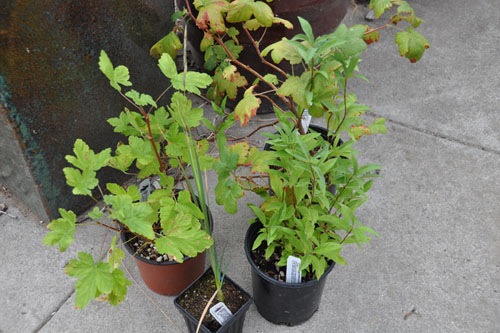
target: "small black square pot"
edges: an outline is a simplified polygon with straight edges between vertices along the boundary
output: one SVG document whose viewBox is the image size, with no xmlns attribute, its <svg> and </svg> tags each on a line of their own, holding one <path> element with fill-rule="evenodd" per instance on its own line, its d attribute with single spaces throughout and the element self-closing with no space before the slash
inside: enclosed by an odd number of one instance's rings
<svg viewBox="0 0 500 333">
<path fill-rule="evenodd" d="M 251 225 L 246 234 L 244 247 L 248 262 L 250 263 L 252 274 L 252 283 L 254 299 L 255 304 L 260 314 L 267 320 L 275 324 L 294 326 L 309 320 L 318 309 L 327 277 L 334 267 L 335 263 L 331 264 L 319 280 L 314 280 L 303 283 L 286 283 L 275 279 L 262 272 L 255 263 L 252 257 L 252 246 L 262 227 L 261 222 L 256 222 Z"/>
<path fill-rule="evenodd" d="M 238 289 L 242 296 L 246 301 L 233 315 L 229 320 L 224 323 L 221 327 L 215 330 L 211 330 L 204 325 L 201 325 L 200 332 L 209 333 L 241 333 L 243 329 L 246 313 L 253 301 L 252 297 L 229 277 L 225 276 L 224 279 L 224 284 L 229 284 Z M 192 314 L 180 305 L 180 301 L 191 288 L 196 288 L 197 284 L 208 274 L 213 274 L 211 268 L 208 268 L 202 276 L 201 276 L 189 286 L 180 294 L 174 299 L 174 304 L 183 316 L 187 326 L 188 332 L 195 333 L 199 322 L 199 318 L 195 318 Z M 204 302 L 202 299 L 200 302 Z"/>
</svg>

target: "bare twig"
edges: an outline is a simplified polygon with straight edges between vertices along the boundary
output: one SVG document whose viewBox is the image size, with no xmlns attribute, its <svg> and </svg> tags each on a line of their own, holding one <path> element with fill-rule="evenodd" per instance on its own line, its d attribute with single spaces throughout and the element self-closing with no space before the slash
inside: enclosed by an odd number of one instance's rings
<svg viewBox="0 0 500 333">
<path fill-rule="evenodd" d="M 196 333 L 198 333 L 201 327 L 203 320 L 205 317 L 207 313 L 209 308 L 212 303 L 218 292 L 218 290 L 217 289 L 209 300 L 199 320 L 197 328 Z"/>
</svg>

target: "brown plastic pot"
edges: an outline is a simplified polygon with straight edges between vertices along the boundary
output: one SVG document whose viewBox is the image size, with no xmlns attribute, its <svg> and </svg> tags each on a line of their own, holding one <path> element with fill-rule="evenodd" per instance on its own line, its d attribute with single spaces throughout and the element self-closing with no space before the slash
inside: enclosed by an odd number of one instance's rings
<svg viewBox="0 0 500 333">
<path fill-rule="evenodd" d="M 206 252 L 202 252 L 193 258 L 185 257 L 182 264 L 174 261 L 162 262 L 158 262 L 144 258 L 136 253 L 130 244 L 130 240 L 133 235 L 131 232 L 122 230 L 120 236 L 125 249 L 133 256 L 140 273 L 142 279 L 149 289 L 158 294 L 169 296 L 176 296 L 186 288 L 205 272 Z M 211 213 L 208 209 L 210 232 L 211 235 L 213 228 L 213 218 Z"/>
<path fill-rule="evenodd" d="M 134 253 L 134 251 L 128 241 L 131 237 L 131 233 L 122 232 L 121 236 L 125 249 L 133 256 L 140 273 L 142 279 L 149 289 L 158 294 L 170 296 L 176 296 L 200 276 L 205 271 L 205 263 L 206 253 L 204 252 L 193 258 L 185 258 L 184 263 L 172 262 L 158 262 L 144 258 Z"/>
</svg>

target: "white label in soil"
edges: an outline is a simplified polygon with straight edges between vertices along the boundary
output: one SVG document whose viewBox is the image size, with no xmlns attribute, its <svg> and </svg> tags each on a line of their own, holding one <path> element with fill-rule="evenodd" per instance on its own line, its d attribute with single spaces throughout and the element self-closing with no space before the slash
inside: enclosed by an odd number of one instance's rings
<svg viewBox="0 0 500 333">
<path fill-rule="evenodd" d="M 210 314 L 218 321 L 220 325 L 222 325 L 233 316 L 232 312 L 229 309 L 223 302 L 220 302 L 210 308 Z"/>
<path fill-rule="evenodd" d="M 304 129 L 307 134 L 308 130 L 308 129 L 310 125 L 312 117 L 308 112 L 308 109 L 304 109 L 302 116 L 301 122 Z"/>
<path fill-rule="evenodd" d="M 289 256 L 287 259 L 286 276 L 286 283 L 301 283 L 301 272 L 299 269 L 301 263 L 301 259 L 293 256 Z"/>
</svg>

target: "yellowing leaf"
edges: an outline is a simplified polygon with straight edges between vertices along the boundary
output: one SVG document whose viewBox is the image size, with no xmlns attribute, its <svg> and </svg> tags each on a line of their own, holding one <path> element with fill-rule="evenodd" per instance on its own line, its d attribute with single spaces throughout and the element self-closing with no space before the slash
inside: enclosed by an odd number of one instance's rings
<svg viewBox="0 0 500 333">
<path fill-rule="evenodd" d="M 235 116 L 235 120 L 239 120 L 241 126 L 247 125 L 250 119 L 257 114 L 257 110 L 260 106 L 261 100 L 253 95 L 253 90 L 256 86 L 253 86 L 246 90 L 243 98 L 236 106 L 234 112 Z"/>
<path fill-rule="evenodd" d="M 174 32 L 171 32 L 161 39 L 151 47 L 150 51 L 150 55 L 156 59 L 158 59 L 165 53 L 169 54 L 172 58 L 176 57 L 178 52 L 182 49 L 182 44 L 179 38 Z"/>
<path fill-rule="evenodd" d="M 421 59 L 426 49 L 428 49 L 430 45 L 426 38 L 418 32 L 410 27 L 408 27 L 407 31 L 398 32 L 395 36 L 395 42 L 398 46 L 399 54 L 405 57 L 410 60 L 410 62 L 414 63 Z"/>
<path fill-rule="evenodd" d="M 228 5 L 227 1 L 221 0 L 195 0 L 193 3 L 198 11 L 199 12 L 197 18 L 196 23 L 199 28 L 203 30 L 208 29 L 221 34 L 225 32 L 226 28 L 223 15 L 227 10 Z"/>
<path fill-rule="evenodd" d="M 239 157 L 238 164 L 242 165 L 243 164 L 247 163 L 247 157 L 249 153 L 250 145 L 246 142 L 239 142 L 228 147 L 229 151 L 232 153 L 237 153 Z"/>
<path fill-rule="evenodd" d="M 68 211 L 64 209 L 60 208 L 59 212 L 61 216 L 59 219 L 54 220 L 48 224 L 47 228 L 51 231 L 44 237 L 43 242 L 46 245 L 52 246 L 58 244 L 61 252 L 65 251 L 70 245 L 74 240 L 75 227 L 76 219 L 76 215 L 72 211 Z"/>
</svg>

